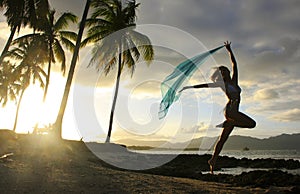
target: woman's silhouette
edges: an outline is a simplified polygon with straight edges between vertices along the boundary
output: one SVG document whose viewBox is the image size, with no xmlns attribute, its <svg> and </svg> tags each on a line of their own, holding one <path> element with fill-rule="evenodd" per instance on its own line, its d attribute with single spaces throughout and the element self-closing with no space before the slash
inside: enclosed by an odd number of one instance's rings
<svg viewBox="0 0 300 194">
<path fill-rule="evenodd" d="M 223 147 L 224 144 L 228 138 L 234 127 L 249 128 L 253 128 L 256 126 L 256 122 L 248 116 L 244 114 L 239 111 L 239 106 L 241 98 L 240 96 L 241 90 L 238 84 L 238 73 L 237 64 L 233 53 L 231 49 L 231 43 L 227 41 L 228 42 L 224 42 L 225 46 L 229 53 L 231 59 L 232 65 L 232 77 L 230 76 L 230 72 L 228 68 L 224 66 L 219 66 L 216 70 L 211 77 L 213 83 L 208 83 L 191 86 L 187 86 L 183 88 L 180 92 L 186 89 L 195 88 L 213 88 L 220 87 L 225 93 L 228 98 L 228 102 L 226 105 L 224 113 L 226 120 L 221 124 L 217 126 L 223 127 L 222 133 L 215 147 L 214 153 L 208 163 L 210 166 L 210 170 L 213 174 L 214 167 L 218 156 Z"/>
</svg>

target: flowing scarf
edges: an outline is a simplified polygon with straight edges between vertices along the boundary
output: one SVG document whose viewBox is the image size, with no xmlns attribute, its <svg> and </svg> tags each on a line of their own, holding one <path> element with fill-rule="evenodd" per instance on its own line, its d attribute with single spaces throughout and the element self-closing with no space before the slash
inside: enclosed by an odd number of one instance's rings
<svg viewBox="0 0 300 194">
<path fill-rule="evenodd" d="M 205 62 L 208 57 L 219 50 L 225 46 L 221 46 L 204 53 L 203 53 L 185 61 L 179 64 L 173 72 L 168 76 L 165 79 L 161 84 L 162 100 L 160 104 L 160 109 L 158 114 L 159 118 L 159 119 L 163 119 L 167 114 L 168 110 L 172 104 L 173 102 L 177 101 L 181 94 L 181 93 L 176 92 L 182 88 L 183 83 L 187 81 L 193 74 L 199 66 Z"/>
</svg>

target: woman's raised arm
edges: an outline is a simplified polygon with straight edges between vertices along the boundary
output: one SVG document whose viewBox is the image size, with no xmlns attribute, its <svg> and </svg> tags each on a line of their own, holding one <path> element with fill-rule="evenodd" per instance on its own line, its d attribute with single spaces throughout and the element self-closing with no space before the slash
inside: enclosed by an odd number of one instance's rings
<svg viewBox="0 0 300 194">
<path fill-rule="evenodd" d="M 229 53 L 231 59 L 232 65 L 232 70 L 233 72 L 232 77 L 232 81 L 238 85 L 238 74 L 237 63 L 231 48 L 231 42 L 226 41 L 225 43 L 224 41 L 225 46 Z"/>
</svg>

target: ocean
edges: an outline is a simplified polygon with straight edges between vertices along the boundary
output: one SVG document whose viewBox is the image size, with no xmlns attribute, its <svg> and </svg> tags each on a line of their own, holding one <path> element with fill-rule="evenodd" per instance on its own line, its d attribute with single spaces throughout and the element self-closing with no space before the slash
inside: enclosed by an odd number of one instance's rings
<svg viewBox="0 0 300 194">
<path fill-rule="evenodd" d="M 220 156 L 224 156 L 233 157 L 239 159 L 245 158 L 250 159 L 265 159 L 269 158 L 274 159 L 279 159 L 290 160 L 288 159 L 296 160 L 300 162 L 300 150 L 250 150 L 246 151 L 242 150 L 223 150 L 220 154 Z M 195 155 L 196 154 L 200 155 L 205 154 L 212 154 L 212 151 L 205 151 L 187 150 L 183 151 L 171 150 L 140 150 L 136 151 L 137 150 L 133 151 L 138 153 L 153 154 L 191 154 Z M 256 170 L 273 170 L 271 169 L 266 169 L 258 168 L 260 169 L 253 168 L 249 168 L 238 167 L 234 168 L 224 168 L 219 171 L 215 171 L 215 174 L 229 174 L 236 175 L 240 174 L 244 172 L 248 172 Z M 296 175 L 300 175 L 300 169 L 289 170 L 285 169 L 278 169 L 276 170 L 281 170 L 288 173 Z M 202 172 L 203 174 L 210 173 L 210 172 L 206 171 L 208 172 Z"/>
<path fill-rule="evenodd" d="M 265 159 L 269 158 L 274 159 L 284 159 L 286 160 L 291 159 L 300 161 L 300 150 L 250 150 L 246 151 L 234 150 L 223 150 L 220 155 L 223 156 L 235 157 L 235 158 L 239 159 L 243 158 L 254 159 Z M 208 154 L 212 154 L 212 152 L 208 152 Z"/>
<path fill-rule="evenodd" d="M 243 158 L 254 159 L 265 159 L 269 158 L 274 159 L 284 159 L 286 160 L 291 159 L 300 161 L 300 150 L 250 150 L 246 151 L 242 150 L 222 150 L 222 151 L 219 156 L 224 156 L 233 157 L 239 159 Z M 153 154 L 190 154 L 194 155 L 196 154 L 200 155 L 207 154 L 212 154 L 213 151 L 208 151 L 188 150 L 181 151 L 175 150 L 130 150 L 138 153 Z"/>
</svg>

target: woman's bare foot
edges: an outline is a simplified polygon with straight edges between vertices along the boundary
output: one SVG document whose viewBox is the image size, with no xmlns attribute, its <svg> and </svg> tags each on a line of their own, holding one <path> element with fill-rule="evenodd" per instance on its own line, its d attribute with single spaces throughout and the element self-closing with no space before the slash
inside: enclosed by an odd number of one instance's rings
<svg viewBox="0 0 300 194">
<path fill-rule="evenodd" d="M 212 160 L 214 159 L 210 159 L 209 161 L 208 159 L 208 163 L 210 167 L 210 173 L 213 174 L 215 174 L 213 172 L 215 164 L 216 163 Z"/>
</svg>

